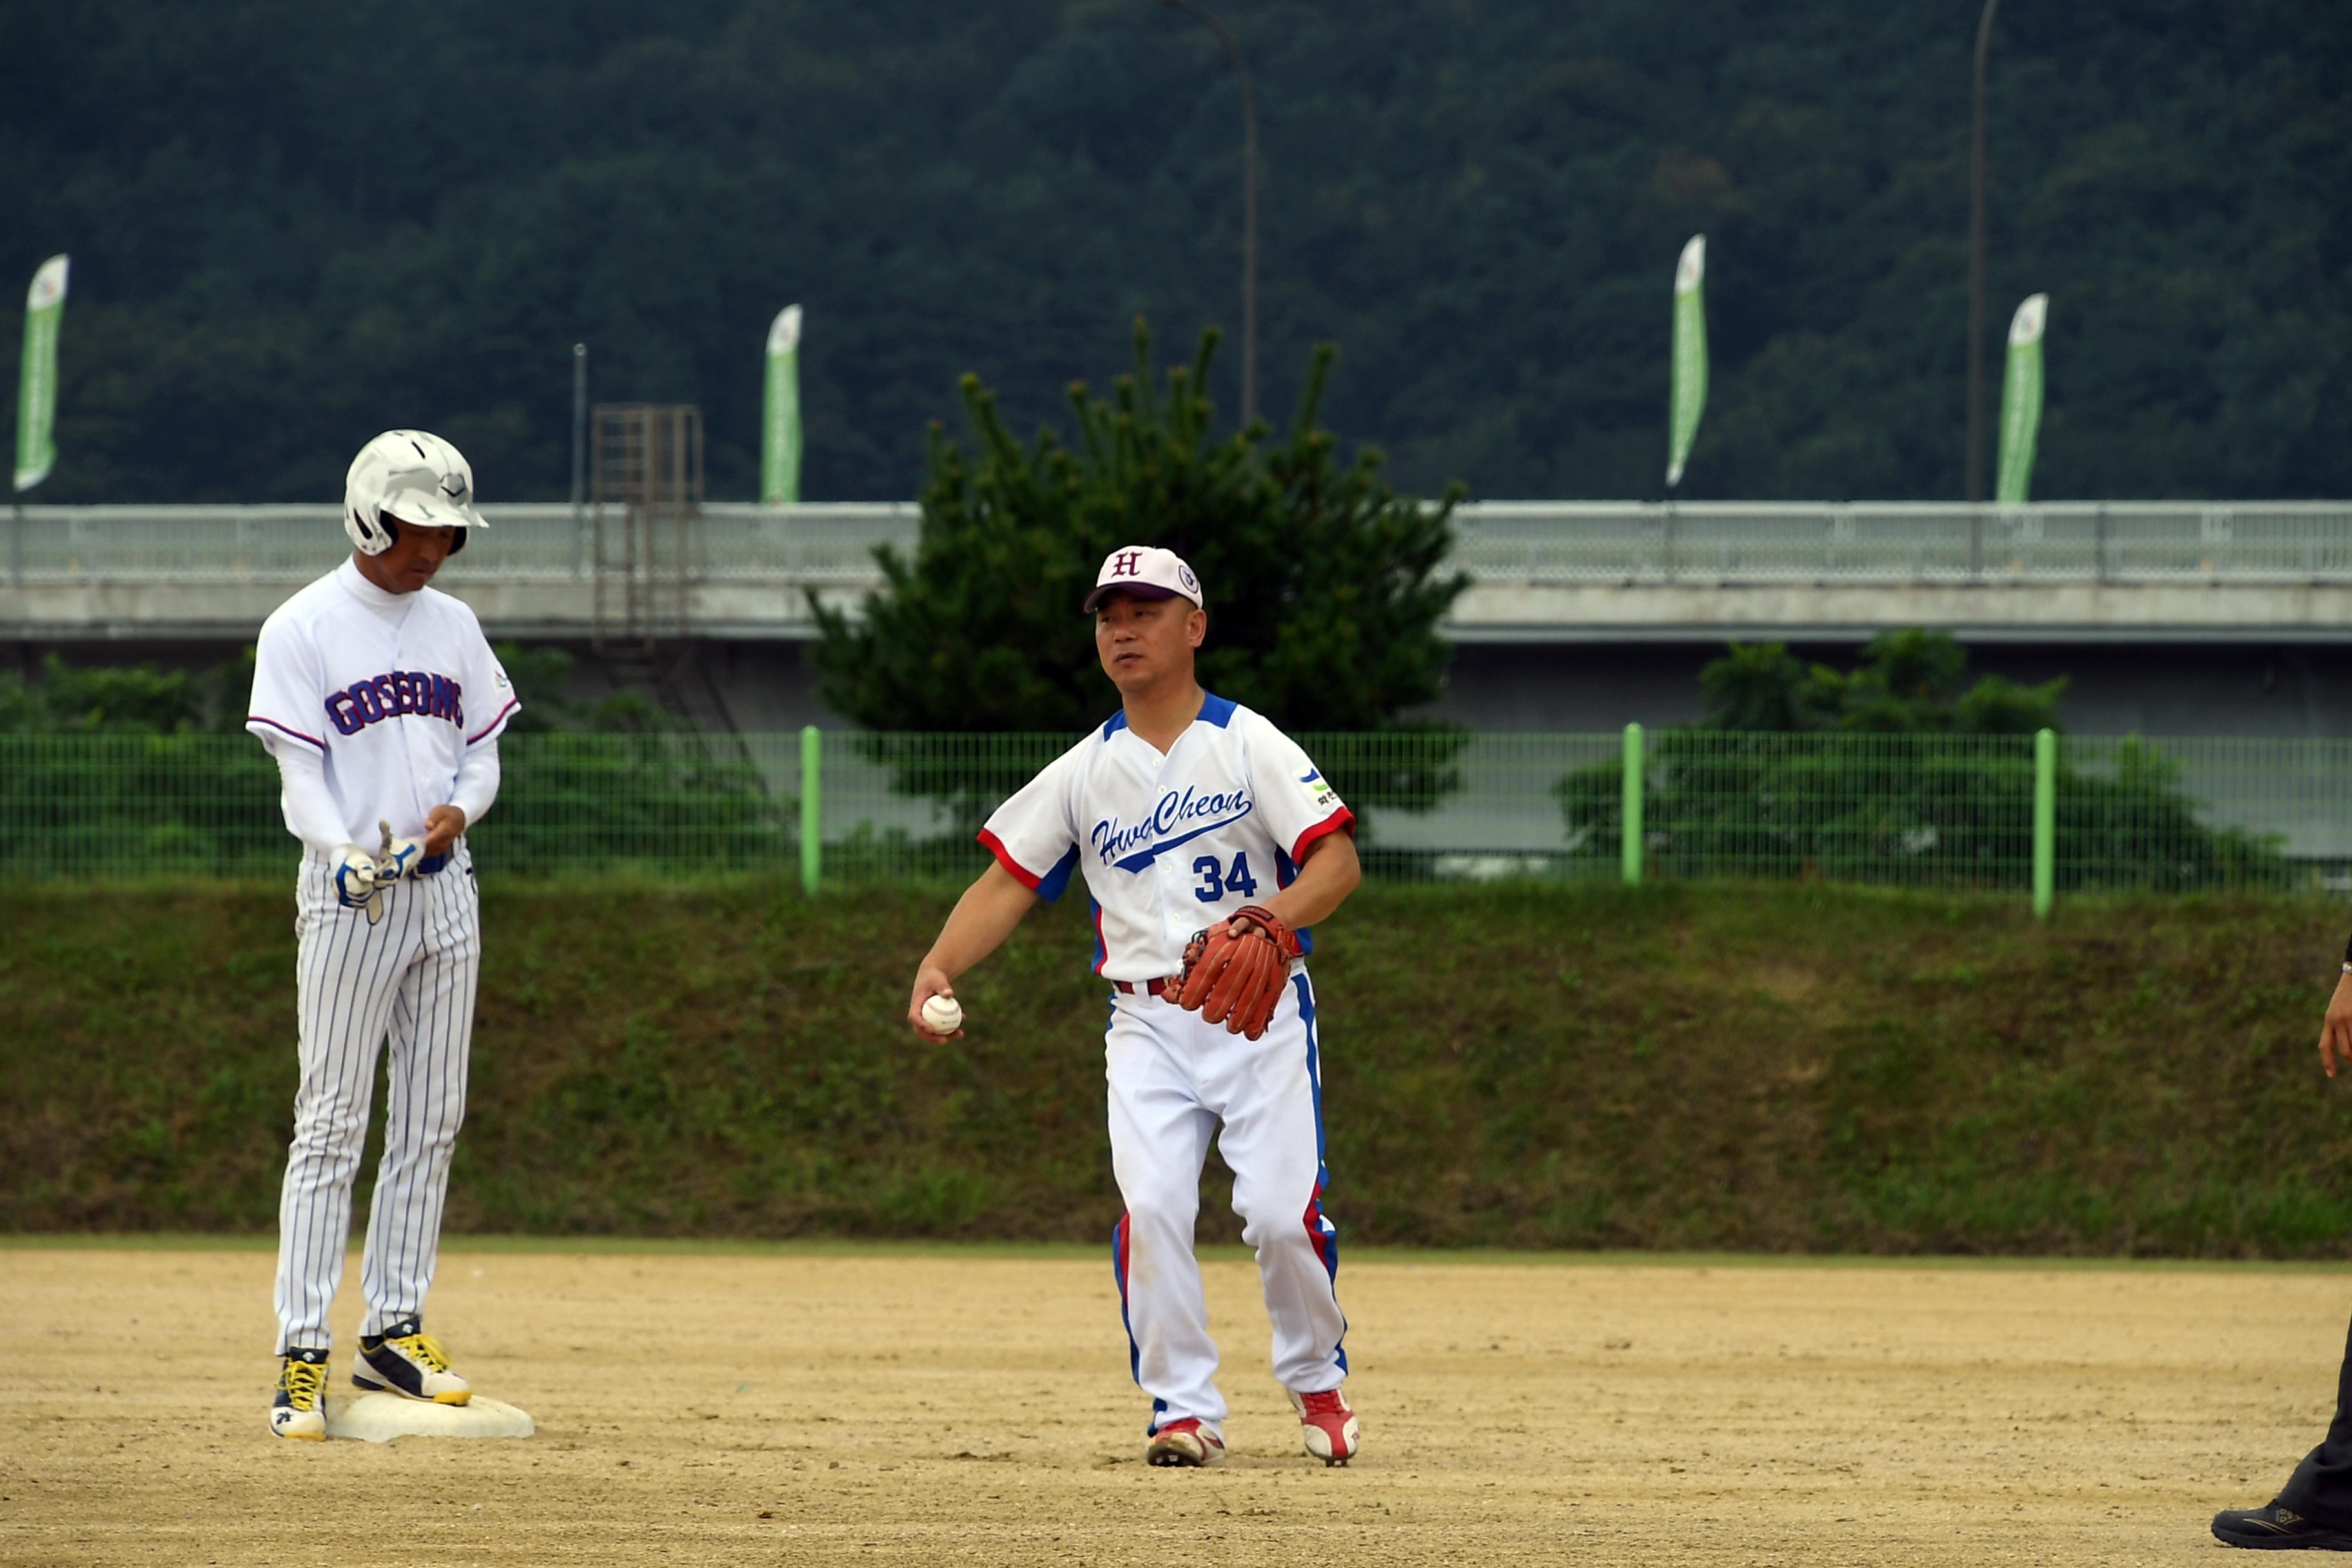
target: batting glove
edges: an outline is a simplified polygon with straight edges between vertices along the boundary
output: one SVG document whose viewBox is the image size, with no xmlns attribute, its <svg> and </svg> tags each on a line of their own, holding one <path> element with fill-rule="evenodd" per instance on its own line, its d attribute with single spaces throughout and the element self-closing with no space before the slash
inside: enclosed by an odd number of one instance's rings
<svg viewBox="0 0 2352 1568">
<path fill-rule="evenodd" d="M 425 847 L 423 840 L 415 838 L 392 838 L 379 857 L 379 883 L 388 883 L 414 874 L 417 866 L 424 858 Z"/>
<path fill-rule="evenodd" d="M 339 903 L 349 909 L 364 909 L 385 878 L 380 872 L 377 857 L 358 846 L 347 844 L 339 853 L 332 873 Z"/>
</svg>

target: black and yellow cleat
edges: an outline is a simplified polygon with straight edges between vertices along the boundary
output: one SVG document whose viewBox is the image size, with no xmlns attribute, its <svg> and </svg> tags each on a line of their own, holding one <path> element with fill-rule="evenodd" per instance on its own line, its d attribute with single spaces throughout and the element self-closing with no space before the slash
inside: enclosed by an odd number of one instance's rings
<svg viewBox="0 0 2352 1568">
<path fill-rule="evenodd" d="M 2211 1528 L 2214 1536 L 2227 1545 L 2252 1549 L 2352 1551 L 2352 1533 L 2305 1517 L 2275 1502 L 2259 1509 L 2224 1510 L 2215 1516 Z"/>
<path fill-rule="evenodd" d="M 293 1350 L 286 1354 L 269 1415 L 270 1430 L 280 1437 L 321 1442 L 327 1436 L 324 1414 L 324 1395 L 328 1376 L 328 1353 L 322 1350 Z"/>
<path fill-rule="evenodd" d="M 467 1380 L 451 1371 L 449 1358 L 437 1340 L 421 1331 L 421 1321 L 414 1316 L 389 1325 L 383 1335 L 362 1337 L 360 1354 L 353 1370 L 352 1382 L 362 1388 L 394 1392 L 411 1398 L 450 1405 L 467 1405 L 472 1394 Z"/>
</svg>

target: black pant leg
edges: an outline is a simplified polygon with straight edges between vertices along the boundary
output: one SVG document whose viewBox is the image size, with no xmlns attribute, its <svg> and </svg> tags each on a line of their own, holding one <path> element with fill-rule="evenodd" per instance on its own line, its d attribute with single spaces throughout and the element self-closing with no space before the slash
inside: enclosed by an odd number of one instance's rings
<svg viewBox="0 0 2352 1568">
<path fill-rule="evenodd" d="M 2340 1370 L 2337 1405 L 2324 1440 L 2304 1458 L 2279 1494 L 2276 1502 L 2305 1517 L 2337 1529 L 2352 1530 L 2352 1330 L 2347 1330 L 2347 1352 Z"/>
</svg>

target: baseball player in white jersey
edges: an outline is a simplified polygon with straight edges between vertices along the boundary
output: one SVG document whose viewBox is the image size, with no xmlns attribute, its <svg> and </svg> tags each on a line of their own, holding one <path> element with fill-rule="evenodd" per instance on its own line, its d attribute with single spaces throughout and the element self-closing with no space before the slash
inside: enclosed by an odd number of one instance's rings
<svg viewBox="0 0 2352 1568">
<path fill-rule="evenodd" d="M 344 520 L 353 556 L 283 604 L 261 627 L 248 723 L 280 765 L 284 820 L 305 847 L 297 886 L 299 1083 L 281 1202 L 276 1298 L 281 1370 L 269 1425 L 280 1437 L 323 1439 L 330 1305 L 342 1272 L 354 1176 L 363 1148 L 380 1048 L 390 1040 L 385 1138 L 362 1264 L 367 1308 L 353 1382 L 440 1404 L 466 1405 L 471 1390 L 422 1325 L 423 1300 L 434 1276 L 450 1160 L 463 1114 L 480 954 L 478 900 L 463 833 L 490 808 L 499 784 L 497 738 L 520 705 L 470 607 L 425 585 L 483 520 L 473 506 L 471 470 L 453 446 L 426 432 L 390 430 L 366 444 L 348 473 Z"/>
<path fill-rule="evenodd" d="M 991 817 L 980 838 L 996 859 L 960 900 L 914 979 L 908 1021 L 936 1040 L 922 1006 L 1000 944 L 1037 900 L 1057 898 L 1076 871 L 1093 898 L 1096 972 L 1112 984 L 1106 1048 L 1109 1129 L 1115 1174 L 1127 1210 L 1113 1231 L 1114 1261 L 1136 1382 L 1152 1400 L 1145 1458 L 1155 1466 L 1202 1466 L 1223 1461 L 1226 1413 L 1193 1245 L 1202 1170 L 1213 1135 L 1234 1177 L 1234 1204 L 1255 1252 L 1273 1332 L 1272 1368 L 1299 1416 L 1307 1452 L 1336 1465 L 1358 1452 L 1360 1427 L 1344 1394 L 1346 1321 L 1336 1300 L 1337 1231 L 1321 1209 L 1325 1182 L 1315 998 L 1303 962 L 1309 925 L 1332 912 L 1360 880 L 1350 813 L 1304 752 L 1261 714 L 1202 690 L 1193 666 L 1207 626 L 1202 587 L 1188 564 L 1166 549 L 1127 547 L 1108 556 L 1083 608 L 1094 616 L 1099 661 L 1123 698 L 1123 710 L 1050 764 Z"/>
</svg>

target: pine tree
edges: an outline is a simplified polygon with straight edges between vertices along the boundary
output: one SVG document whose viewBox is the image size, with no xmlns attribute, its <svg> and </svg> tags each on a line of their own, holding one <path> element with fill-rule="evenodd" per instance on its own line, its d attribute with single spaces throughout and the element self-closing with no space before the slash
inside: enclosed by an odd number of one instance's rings
<svg viewBox="0 0 2352 1568">
<path fill-rule="evenodd" d="M 1005 429 L 992 394 L 969 374 L 961 385 L 979 446 L 971 456 L 933 426 L 919 541 L 912 562 L 883 550 L 887 589 L 867 598 L 859 621 L 821 606 L 823 695 L 835 709 L 877 730 L 1079 732 L 1117 708 L 1118 695 L 1097 667 L 1090 622 L 1078 609 L 1105 555 L 1123 544 L 1165 545 L 1191 562 L 1207 589 L 1210 631 L 1199 662 L 1202 683 L 1295 731 L 1380 731 L 1438 693 L 1449 651 L 1436 626 L 1467 581 L 1444 570 L 1457 490 L 1430 503 L 1398 496 L 1381 477 L 1381 454 L 1367 447 L 1343 467 L 1336 437 L 1315 423 L 1335 351 L 1318 347 L 1287 439 L 1269 447 L 1263 424 L 1217 438 L 1204 386 L 1219 334 L 1206 330 L 1192 364 L 1174 367 L 1156 394 L 1148 327 L 1136 323 L 1136 366 L 1099 399 L 1081 382 L 1068 389 L 1079 438 L 1074 447 L 1045 430 L 1025 447 Z"/>
</svg>

